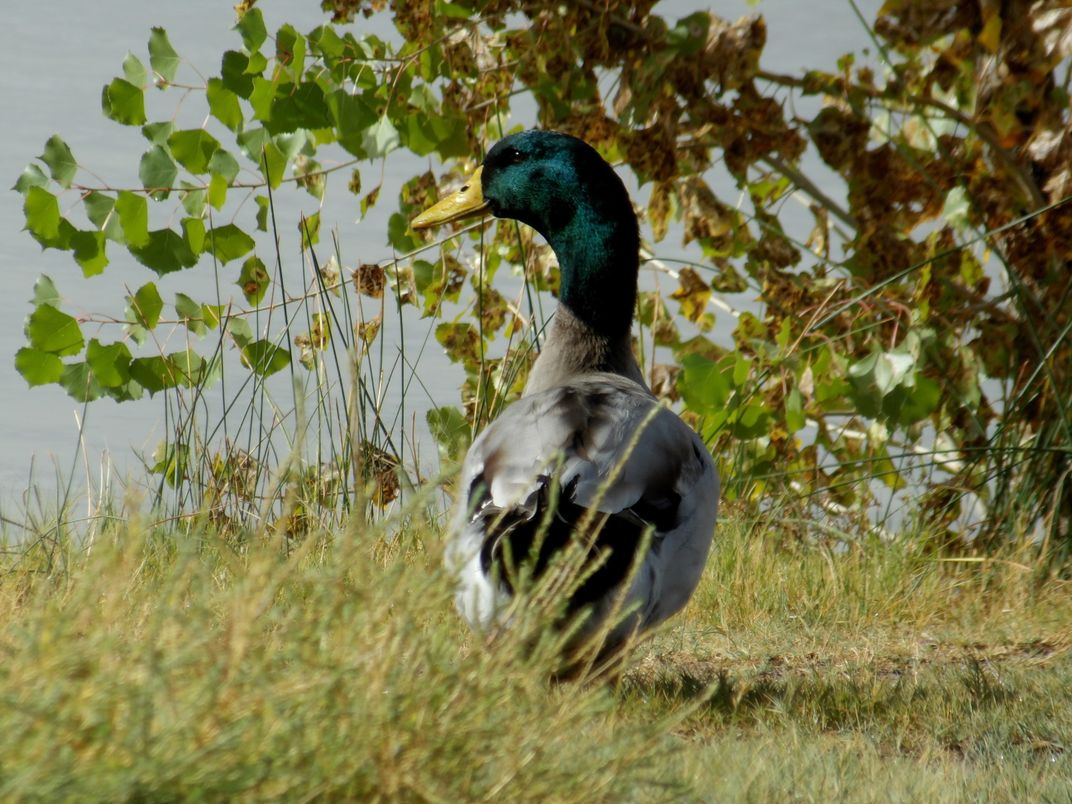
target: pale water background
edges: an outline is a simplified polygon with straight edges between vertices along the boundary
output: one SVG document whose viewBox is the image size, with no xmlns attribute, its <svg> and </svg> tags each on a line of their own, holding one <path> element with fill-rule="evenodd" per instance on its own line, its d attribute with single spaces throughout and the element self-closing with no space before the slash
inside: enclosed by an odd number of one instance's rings
<svg viewBox="0 0 1072 804">
<path fill-rule="evenodd" d="M 150 454 L 163 435 L 161 396 L 120 404 L 104 398 L 84 407 L 55 385 L 29 389 L 14 367 L 14 353 L 24 344 L 23 321 L 30 312 L 34 281 L 43 273 L 54 278 L 69 314 L 115 311 L 124 286 L 136 287 L 157 278 L 121 249 L 111 246 L 105 274 L 86 281 L 68 252 L 43 251 L 23 229 L 22 196 L 8 189 L 53 133 L 67 141 L 79 163 L 112 184 L 136 183 L 137 163 L 147 144 L 136 128 L 119 126 L 101 115 L 100 89 L 122 71 L 122 61 L 130 50 L 147 64 L 146 44 L 151 26 L 164 26 L 177 53 L 206 76 L 217 72 L 222 51 L 241 47 L 230 2 L 192 0 L 182 3 L 147 3 L 142 0 L 108 0 L 98 3 L 64 0 L 57 2 L 4 4 L 8 35 L 0 52 L 0 109 L 4 109 L 0 154 L 0 324 L 0 505 L 5 514 L 15 514 L 31 481 L 50 494 L 57 476 L 74 473 L 76 487 L 84 484 L 87 473 L 96 482 L 105 456 L 116 478 L 143 474 L 135 453 Z M 712 4 L 671 0 L 656 9 L 672 21 L 698 9 L 708 9 L 731 20 L 742 14 L 763 13 L 769 31 L 762 65 L 768 70 L 799 75 L 805 67 L 833 69 L 838 55 L 870 47 L 869 35 L 846 0 L 765 0 L 756 4 L 735 0 Z M 398 182 L 433 163 L 397 152 L 383 163 L 384 182 L 379 207 L 357 224 L 356 199 L 345 190 L 347 171 L 332 177 L 322 210 L 322 232 L 338 230 L 346 265 L 390 259 L 392 252 L 386 240 L 386 219 L 396 202 Z M 423 411 L 434 405 L 457 404 L 460 373 L 445 360 L 433 338 L 426 346 L 427 324 L 407 329 L 407 354 L 420 356 L 417 370 L 426 391 L 407 397 L 407 421 L 423 421 Z M 260 4 L 270 32 L 286 21 L 305 33 L 325 20 L 315 1 Z M 190 292 L 191 275 L 202 272 L 205 289 L 211 287 L 211 271 L 204 265 L 158 282 L 168 311 L 176 288 Z M 293 192 L 277 197 L 282 220 L 294 220 L 298 211 L 315 212 L 319 206 L 311 196 Z M 178 94 L 147 92 L 147 112 L 150 120 L 170 118 Z M 845 197 L 833 178 L 811 160 L 806 169 L 836 200 Z M 375 185 L 382 165 L 361 164 L 365 191 Z M 295 278 L 301 275 L 297 245 L 283 243 L 283 262 L 294 261 Z M 682 256 L 673 235 L 658 247 L 658 257 Z M 85 325 L 84 334 L 108 342 L 120 337 L 116 328 L 101 332 Z M 879 0 L 857 3 L 866 20 L 873 20 Z M 60 198 L 65 213 L 77 199 L 73 191 Z M 77 420 L 84 416 L 84 454 L 79 446 Z M 715 332 L 729 333 L 733 321 L 725 320 Z M 180 118 L 183 126 L 198 126 L 201 120 Z M 800 224 L 807 227 L 811 218 L 801 209 Z M 369 21 L 357 22 L 357 30 L 369 30 Z M 388 34 L 382 23 L 373 32 Z M 271 251 L 259 249 L 267 261 Z M 200 98 L 190 107 L 203 108 Z M 533 123 L 519 116 L 515 122 Z"/>
</svg>

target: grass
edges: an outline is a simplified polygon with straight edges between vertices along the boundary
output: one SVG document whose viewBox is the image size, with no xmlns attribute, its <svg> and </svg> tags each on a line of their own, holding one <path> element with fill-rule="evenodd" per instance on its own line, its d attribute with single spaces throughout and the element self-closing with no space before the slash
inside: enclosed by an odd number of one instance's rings
<svg viewBox="0 0 1072 804">
<path fill-rule="evenodd" d="M 180 528 L 148 524 L 128 517 L 46 571 L 39 546 L 8 555 L 0 594 L 0 799 L 309 799 L 618 801 L 623 800 L 1067 800 L 1072 792 L 1072 594 L 1059 581 L 1041 581 L 1015 557 L 979 564 L 944 562 L 902 543 L 834 551 L 731 520 L 723 525 L 703 585 L 685 614 L 636 653 L 633 665 L 616 683 L 548 683 L 552 656 L 505 641 L 492 650 L 476 643 L 452 612 L 450 582 L 440 571 L 436 528 L 415 519 L 290 541 L 263 536 L 236 547 L 203 524 Z"/>
</svg>

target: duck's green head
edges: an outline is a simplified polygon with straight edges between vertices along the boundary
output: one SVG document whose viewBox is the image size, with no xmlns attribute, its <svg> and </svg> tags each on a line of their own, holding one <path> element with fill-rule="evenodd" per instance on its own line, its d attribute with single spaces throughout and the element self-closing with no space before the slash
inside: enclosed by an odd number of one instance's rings
<svg viewBox="0 0 1072 804">
<path fill-rule="evenodd" d="M 523 221 L 542 234 L 555 252 L 562 270 L 561 299 L 575 314 L 609 335 L 629 330 L 635 301 L 639 238 L 636 218 L 626 189 L 613 169 L 591 146 L 577 138 L 558 132 L 531 130 L 504 138 L 489 151 L 483 163 L 462 188 L 415 218 L 412 225 L 417 230 L 484 213 Z"/>
</svg>

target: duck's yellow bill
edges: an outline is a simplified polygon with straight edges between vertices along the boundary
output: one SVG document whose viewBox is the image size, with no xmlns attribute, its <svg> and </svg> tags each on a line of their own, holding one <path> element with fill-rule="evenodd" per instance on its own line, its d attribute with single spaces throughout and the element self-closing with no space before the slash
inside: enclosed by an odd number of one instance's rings
<svg viewBox="0 0 1072 804">
<path fill-rule="evenodd" d="M 476 169 L 462 188 L 443 199 L 414 218 L 411 224 L 413 229 L 422 229 L 485 213 L 490 206 L 483 196 L 481 181 L 482 166 Z"/>
</svg>

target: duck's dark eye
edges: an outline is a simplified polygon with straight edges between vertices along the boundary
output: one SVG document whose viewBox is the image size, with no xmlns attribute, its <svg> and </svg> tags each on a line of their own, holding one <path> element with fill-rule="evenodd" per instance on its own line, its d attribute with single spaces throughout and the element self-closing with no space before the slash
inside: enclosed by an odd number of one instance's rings
<svg viewBox="0 0 1072 804">
<path fill-rule="evenodd" d="M 515 148 L 508 148 L 503 153 L 502 158 L 503 164 L 516 164 L 524 161 L 525 156 L 522 152 Z"/>
</svg>

